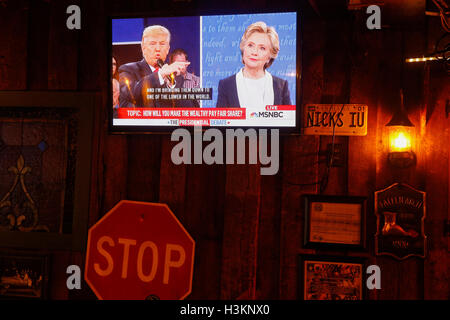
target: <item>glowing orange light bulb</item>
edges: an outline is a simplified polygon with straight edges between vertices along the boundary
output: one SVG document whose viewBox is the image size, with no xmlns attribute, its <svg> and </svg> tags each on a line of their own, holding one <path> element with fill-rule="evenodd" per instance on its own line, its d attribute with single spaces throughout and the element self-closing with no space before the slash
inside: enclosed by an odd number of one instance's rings
<svg viewBox="0 0 450 320">
<path fill-rule="evenodd" d="M 389 135 L 390 147 L 390 152 L 407 152 L 411 151 L 412 147 L 412 139 L 410 130 L 407 130 L 410 128 L 400 127 L 391 127 L 391 131 Z"/>
<path fill-rule="evenodd" d="M 400 151 L 401 150 L 406 149 L 410 146 L 410 142 L 407 138 L 404 133 L 400 132 L 394 139 L 393 144 L 394 142 L 394 148 Z"/>
</svg>

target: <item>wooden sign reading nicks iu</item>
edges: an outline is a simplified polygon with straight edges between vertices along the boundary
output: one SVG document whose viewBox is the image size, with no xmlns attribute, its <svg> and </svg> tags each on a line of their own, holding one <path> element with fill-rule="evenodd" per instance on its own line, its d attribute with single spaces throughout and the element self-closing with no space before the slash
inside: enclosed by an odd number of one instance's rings
<svg viewBox="0 0 450 320">
<path fill-rule="evenodd" d="M 307 135 L 328 135 L 351 136 L 365 136 L 367 132 L 368 106 L 359 104 L 309 104 L 304 107 L 303 120 L 303 133 Z"/>
<path fill-rule="evenodd" d="M 424 233 L 424 221 L 426 214 L 426 193 L 415 189 L 405 184 L 399 183 L 395 183 L 387 188 L 375 192 L 375 213 L 377 217 L 377 231 L 375 237 L 375 249 L 376 255 L 388 255 L 401 260 L 414 255 L 425 259 L 427 244 L 427 238 Z"/>
</svg>

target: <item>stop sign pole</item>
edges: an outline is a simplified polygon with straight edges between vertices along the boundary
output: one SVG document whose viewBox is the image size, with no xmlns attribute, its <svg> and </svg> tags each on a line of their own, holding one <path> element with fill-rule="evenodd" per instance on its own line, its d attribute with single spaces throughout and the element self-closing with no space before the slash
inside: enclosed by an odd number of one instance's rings
<svg viewBox="0 0 450 320">
<path fill-rule="evenodd" d="M 151 299 L 174 300 L 183 299 L 191 293 L 194 262 L 195 242 L 166 204 L 153 203 L 122 200 L 93 226 L 89 229 L 85 269 L 85 280 L 99 299 L 118 300 L 130 299 L 135 300 Z"/>
</svg>

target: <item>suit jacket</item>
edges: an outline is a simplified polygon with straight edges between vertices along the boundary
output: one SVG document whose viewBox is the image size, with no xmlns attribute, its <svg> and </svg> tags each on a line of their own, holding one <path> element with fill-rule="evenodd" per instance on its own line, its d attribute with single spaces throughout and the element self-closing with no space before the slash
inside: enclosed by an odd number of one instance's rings
<svg viewBox="0 0 450 320">
<path fill-rule="evenodd" d="M 119 104 L 121 108 L 131 108 L 136 106 L 137 102 L 137 97 L 134 96 L 134 90 L 136 85 L 140 80 L 146 76 L 151 74 L 152 72 L 146 61 L 144 59 L 138 62 L 127 63 L 118 68 L 119 75 L 120 91 Z M 128 87 L 126 83 L 127 79 L 129 83 Z"/>
<path fill-rule="evenodd" d="M 143 107 L 154 107 L 158 108 L 177 107 L 184 107 L 186 108 L 199 106 L 198 101 L 194 100 L 169 100 L 147 99 L 147 88 L 165 88 L 165 85 L 160 85 L 158 74 L 152 72 L 147 62 L 143 59 L 143 60 L 122 65 L 119 69 L 120 95 L 119 101 L 122 108 Z M 175 77 L 176 84 L 175 88 L 182 88 L 184 79 L 180 76 Z M 129 89 L 126 84 L 126 78 L 129 82 Z"/>
<path fill-rule="evenodd" d="M 241 107 L 239 101 L 237 89 L 236 78 L 236 74 L 224 79 L 219 81 L 218 90 L 218 97 L 216 107 L 220 108 L 233 107 Z M 274 100 L 274 105 L 291 105 L 290 93 L 287 81 L 280 78 L 272 75 L 273 80 Z"/>
</svg>

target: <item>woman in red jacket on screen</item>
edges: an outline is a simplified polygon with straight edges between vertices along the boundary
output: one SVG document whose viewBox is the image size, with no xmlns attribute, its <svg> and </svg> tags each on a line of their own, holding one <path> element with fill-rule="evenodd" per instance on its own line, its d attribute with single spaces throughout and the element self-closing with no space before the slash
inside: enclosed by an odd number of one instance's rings
<svg viewBox="0 0 450 320">
<path fill-rule="evenodd" d="M 236 74 L 219 81 L 218 90 L 218 98 L 216 107 L 239 107 L 258 110 L 264 110 L 266 105 L 290 105 L 291 103 L 289 90 L 287 81 L 270 74 L 267 70 L 276 58 L 280 49 L 279 44 L 279 37 L 274 27 L 268 26 L 263 22 L 256 22 L 247 27 L 241 39 L 240 48 L 242 56 L 243 68 Z"/>
</svg>

